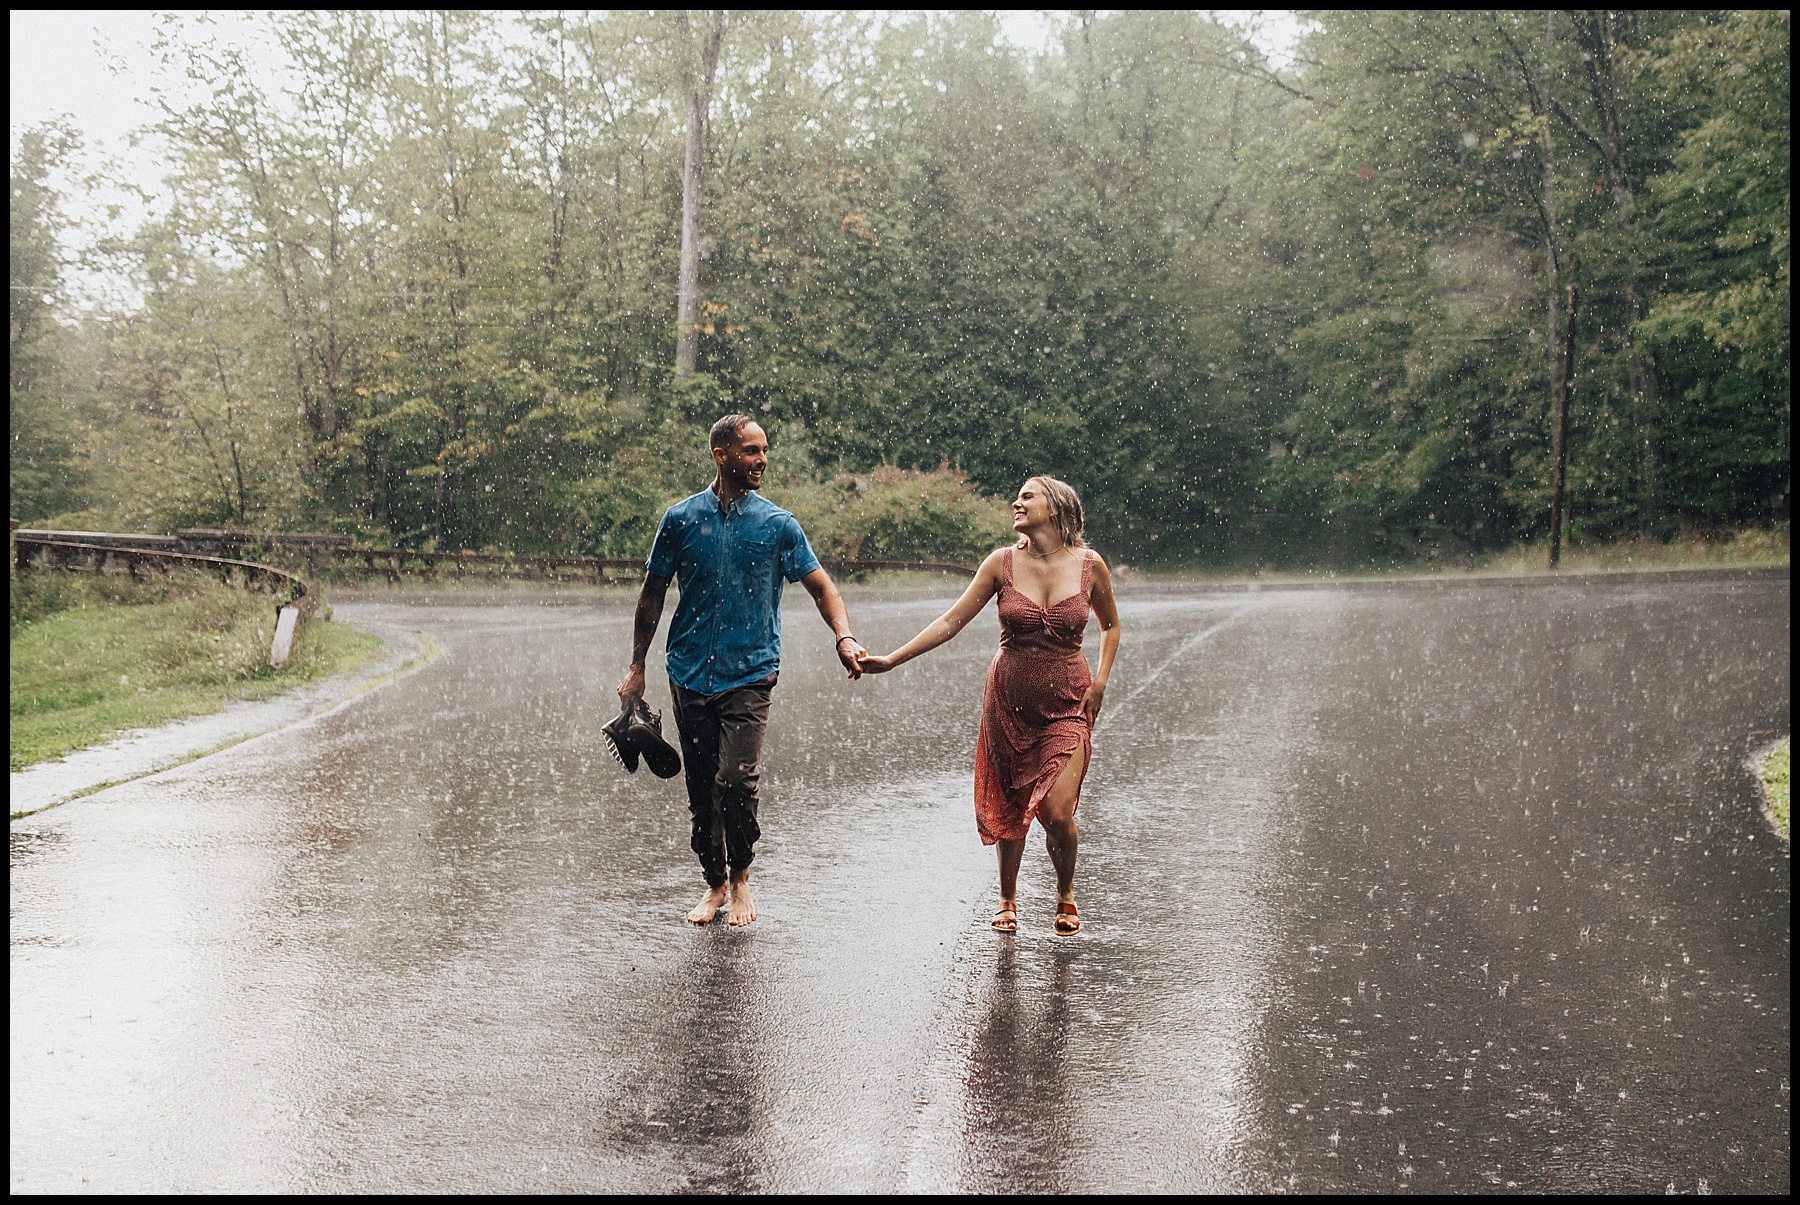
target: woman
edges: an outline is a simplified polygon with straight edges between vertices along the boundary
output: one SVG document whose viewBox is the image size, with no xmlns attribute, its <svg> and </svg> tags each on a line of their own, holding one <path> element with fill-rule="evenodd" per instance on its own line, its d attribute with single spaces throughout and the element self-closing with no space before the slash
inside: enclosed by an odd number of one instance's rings
<svg viewBox="0 0 1800 1205">
<path fill-rule="evenodd" d="M 951 609 L 899 649 L 884 656 L 863 655 L 862 671 L 881 674 L 951 640 L 997 595 L 1002 640 L 987 677 L 976 757 L 975 790 L 977 829 L 984 844 L 998 845 L 1000 902 L 990 926 L 1003 933 L 1017 930 L 1016 883 L 1027 834 L 1034 817 L 1042 825 L 1057 878 L 1056 933 L 1071 936 L 1082 927 L 1072 888 L 1078 844 L 1075 814 L 1091 750 L 1091 736 L 1121 634 L 1106 563 L 1082 542 L 1083 512 L 1076 491 L 1055 477 L 1028 478 L 1013 503 L 1013 527 L 1021 539 L 987 556 L 967 590 Z M 1080 647 L 1090 608 L 1098 616 L 1103 633 L 1098 670 L 1092 677 Z"/>
</svg>

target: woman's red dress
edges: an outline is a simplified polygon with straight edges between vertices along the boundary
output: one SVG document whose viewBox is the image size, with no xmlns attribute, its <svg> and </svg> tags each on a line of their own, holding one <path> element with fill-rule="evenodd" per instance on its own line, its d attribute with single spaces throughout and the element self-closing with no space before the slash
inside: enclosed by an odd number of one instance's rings
<svg viewBox="0 0 1800 1205">
<path fill-rule="evenodd" d="M 1083 753 L 1083 778 L 1091 750 L 1091 727 L 1081 707 L 1092 676 L 1080 649 L 1090 607 L 1089 591 L 1094 553 L 1084 549 L 1079 591 L 1045 609 L 1013 586 L 1013 549 L 1004 552 L 1003 583 L 998 602 L 1002 641 L 987 675 L 975 766 L 975 807 L 978 831 L 983 844 L 1025 838 L 1045 796 L 1078 750 Z"/>
</svg>

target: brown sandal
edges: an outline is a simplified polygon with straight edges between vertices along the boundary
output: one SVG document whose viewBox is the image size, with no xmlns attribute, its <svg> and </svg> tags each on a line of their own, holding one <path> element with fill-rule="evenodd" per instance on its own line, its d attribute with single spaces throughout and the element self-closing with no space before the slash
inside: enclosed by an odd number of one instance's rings
<svg viewBox="0 0 1800 1205">
<path fill-rule="evenodd" d="M 1081 929 L 1081 922 L 1077 908 L 1073 903 L 1058 903 L 1054 924 L 1055 932 L 1059 935 L 1067 936 L 1079 933 Z"/>
<path fill-rule="evenodd" d="M 998 932 L 1011 933 L 1018 931 L 1016 910 L 1012 908 L 1000 908 L 990 922 L 990 927 Z"/>
</svg>

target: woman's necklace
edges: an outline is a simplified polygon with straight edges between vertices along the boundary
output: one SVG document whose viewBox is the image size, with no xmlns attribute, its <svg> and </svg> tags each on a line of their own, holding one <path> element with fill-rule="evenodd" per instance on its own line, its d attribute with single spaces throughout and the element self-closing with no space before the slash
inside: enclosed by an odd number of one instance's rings
<svg viewBox="0 0 1800 1205">
<path fill-rule="evenodd" d="M 1047 559 L 1056 555 L 1060 552 L 1066 552 L 1068 549 L 1066 544 L 1059 546 L 1059 548 L 1048 553 L 1039 554 L 1033 550 L 1028 539 L 1026 542 L 1026 550 L 1030 556 L 1036 559 Z"/>
</svg>

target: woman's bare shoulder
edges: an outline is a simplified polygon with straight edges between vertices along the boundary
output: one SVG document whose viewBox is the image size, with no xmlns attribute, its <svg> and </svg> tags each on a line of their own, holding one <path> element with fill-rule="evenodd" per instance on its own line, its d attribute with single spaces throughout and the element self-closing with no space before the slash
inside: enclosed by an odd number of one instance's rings
<svg viewBox="0 0 1800 1205">
<path fill-rule="evenodd" d="M 1004 549 L 997 549 L 985 556 L 974 572 L 972 583 L 979 582 L 997 583 L 1003 579 L 1004 571 L 1003 559 Z"/>
</svg>

